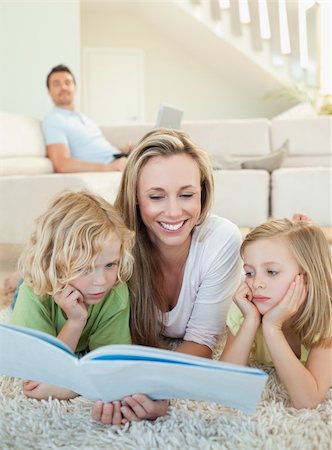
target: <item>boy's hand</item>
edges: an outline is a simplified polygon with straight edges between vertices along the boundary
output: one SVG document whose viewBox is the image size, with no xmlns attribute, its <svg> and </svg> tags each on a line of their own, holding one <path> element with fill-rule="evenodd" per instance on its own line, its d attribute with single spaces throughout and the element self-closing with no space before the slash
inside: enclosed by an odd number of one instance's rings
<svg viewBox="0 0 332 450">
<path fill-rule="evenodd" d="M 283 324 L 295 315 L 304 302 L 306 298 L 307 294 L 307 288 L 305 283 L 303 274 L 299 274 L 291 284 L 288 289 L 285 295 L 281 301 L 269 311 L 265 314 L 262 321 L 263 325 L 269 325 L 281 329 Z"/>
<path fill-rule="evenodd" d="M 251 290 L 246 282 L 242 281 L 235 293 L 233 297 L 233 302 L 238 306 L 242 313 L 245 319 L 250 317 L 260 319 L 261 315 L 256 307 L 252 302 L 253 295 Z"/>
<path fill-rule="evenodd" d="M 66 315 L 68 320 L 71 320 L 77 322 L 81 322 L 85 323 L 87 319 L 87 306 L 84 302 L 82 294 L 76 289 L 72 285 L 68 285 L 60 291 L 53 296 L 55 301 Z"/>
</svg>

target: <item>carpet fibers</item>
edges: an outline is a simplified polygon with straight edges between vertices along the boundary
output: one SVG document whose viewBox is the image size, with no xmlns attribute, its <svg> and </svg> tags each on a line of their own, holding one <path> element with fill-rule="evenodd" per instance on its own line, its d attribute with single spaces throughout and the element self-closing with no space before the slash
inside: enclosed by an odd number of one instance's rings
<svg viewBox="0 0 332 450">
<path fill-rule="evenodd" d="M 331 420 L 332 402 L 332 389 L 330 389 L 326 401 L 314 410 L 296 410 L 290 406 L 287 394 L 279 382 L 274 369 L 269 369 L 269 379 L 255 415 L 251 416 L 217 404 L 193 401 L 172 401 L 168 415 L 153 422 L 146 421 L 128 424 L 124 426 L 105 426 L 89 419 L 92 402 L 81 397 L 68 401 L 49 400 L 39 401 L 26 398 L 21 391 L 21 379 L 0 376 L 0 449 L 35 450 L 60 449 L 80 450 L 97 449 L 119 449 L 146 450 L 159 449 L 246 450 L 250 449 L 261 450 L 331 450 L 332 424 Z M 0 322 L 8 322 L 10 311 L 6 308 L 0 312 Z"/>
</svg>

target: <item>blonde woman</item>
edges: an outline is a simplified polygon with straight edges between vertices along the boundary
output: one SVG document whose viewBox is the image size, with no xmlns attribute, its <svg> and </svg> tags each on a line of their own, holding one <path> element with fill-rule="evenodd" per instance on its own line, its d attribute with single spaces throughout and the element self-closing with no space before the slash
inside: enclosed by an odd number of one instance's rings
<svg viewBox="0 0 332 450">
<path fill-rule="evenodd" d="M 83 353 L 107 344 L 131 344 L 129 324 L 129 296 L 126 282 L 132 273 L 133 259 L 131 253 L 133 242 L 133 233 L 127 229 L 118 212 L 108 203 L 99 196 L 84 191 L 62 193 L 51 204 L 48 210 L 38 218 L 35 230 L 19 261 L 19 265 L 24 281 L 19 290 L 18 298 L 11 319 L 12 323 L 42 331 L 57 337 L 77 353 Z M 24 381 L 23 390 L 28 397 L 40 399 L 51 397 L 62 399 L 76 397 L 75 393 L 66 389 L 44 383 L 32 381 Z"/>
<path fill-rule="evenodd" d="M 320 228 L 299 216 L 299 221 L 284 219 L 271 221 L 257 227 L 248 234 L 240 248 L 245 272 L 245 280 L 240 285 L 234 296 L 234 301 L 229 312 L 227 323 L 229 329 L 227 342 L 220 360 L 238 364 L 247 364 L 251 351 L 255 360 L 261 363 L 274 366 L 282 383 L 285 385 L 294 408 L 314 408 L 325 399 L 332 380 L 332 270 L 331 255 L 327 240 Z"/>
<path fill-rule="evenodd" d="M 238 228 L 228 220 L 210 215 L 213 198 L 213 175 L 208 155 L 183 132 L 166 129 L 157 129 L 147 134 L 132 152 L 128 159 L 115 205 L 121 212 L 127 227 L 136 233 L 133 253 L 135 261 L 133 275 L 129 282 L 131 298 L 131 332 L 134 343 L 153 346 L 164 346 L 166 338 L 179 339 L 180 343 L 176 351 L 210 358 L 218 339 L 224 328 L 231 297 L 240 279 L 240 263 L 239 250 L 241 242 L 241 235 Z M 92 417 L 105 423 L 123 423 L 129 420 L 152 419 L 167 412 L 168 401 L 154 402 L 142 394 L 127 397 L 120 403 L 103 404 L 99 401 L 93 408 Z"/>
</svg>

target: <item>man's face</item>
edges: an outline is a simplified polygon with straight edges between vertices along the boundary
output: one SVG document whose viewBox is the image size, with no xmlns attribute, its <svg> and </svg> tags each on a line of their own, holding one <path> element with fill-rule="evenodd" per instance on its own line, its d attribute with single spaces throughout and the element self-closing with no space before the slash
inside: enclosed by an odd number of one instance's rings
<svg viewBox="0 0 332 450">
<path fill-rule="evenodd" d="M 57 72 L 52 74 L 49 79 L 49 87 L 48 92 L 54 103 L 58 107 L 68 109 L 74 109 L 74 99 L 76 91 L 76 86 L 73 79 L 72 75 L 69 73 L 64 71 L 62 72 Z"/>
</svg>

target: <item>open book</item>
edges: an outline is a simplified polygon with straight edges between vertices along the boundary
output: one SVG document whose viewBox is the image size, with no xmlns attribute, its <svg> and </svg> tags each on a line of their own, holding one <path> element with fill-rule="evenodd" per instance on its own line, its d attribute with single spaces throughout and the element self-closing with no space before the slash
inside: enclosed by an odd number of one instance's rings
<svg viewBox="0 0 332 450">
<path fill-rule="evenodd" d="M 166 350 L 134 345 L 114 345 L 104 346 L 90 352 L 79 360 L 68 347 L 55 337 L 36 330 L 0 323 L 0 374 L 45 382 L 68 388 L 92 400 L 100 399 L 106 402 L 123 398 L 124 396 L 136 393 L 143 393 L 154 399 L 179 398 L 216 402 L 239 409 L 248 413 L 254 413 L 268 376 L 263 371 L 253 368 L 228 364 L 217 361 Z"/>
</svg>

